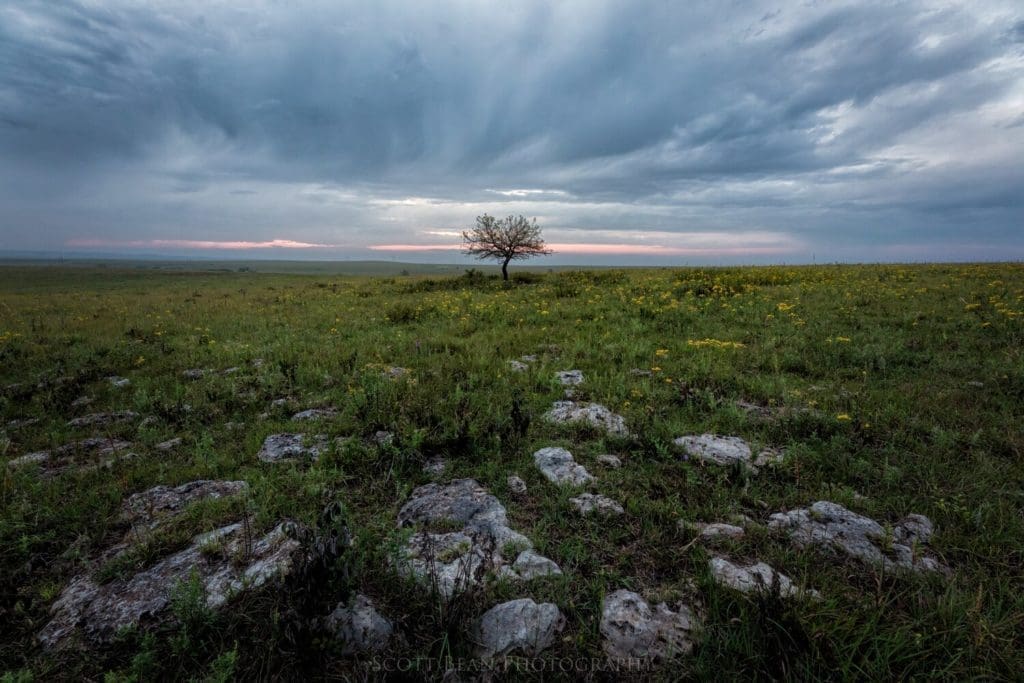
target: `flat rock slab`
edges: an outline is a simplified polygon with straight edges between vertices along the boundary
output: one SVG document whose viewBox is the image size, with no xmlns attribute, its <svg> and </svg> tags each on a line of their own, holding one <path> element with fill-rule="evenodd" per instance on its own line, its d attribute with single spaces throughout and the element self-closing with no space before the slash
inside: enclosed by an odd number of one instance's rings
<svg viewBox="0 0 1024 683">
<path fill-rule="evenodd" d="M 173 438 L 159 443 L 154 446 L 155 449 L 161 451 L 171 451 L 178 447 L 183 443 L 183 439 L 179 437 Z"/>
<path fill-rule="evenodd" d="M 123 440 L 96 437 L 92 437 L 63 445 L 53 450 L 30 453 L 11 460 L 7 464 L 12 467 L 17 467 L 30 464 L 38 464 L 48 471 L 54 472 L 59 471 L 71 466 L 76 458 L 84 457 L 97 461 L 93 463 L 103 466 L 112 464 L 117 458 L 117 453 L 130 448 L 132 444 Z"/>
<path fill-rule="evenodd" d="M 364 595 L 358 594 L 352 600 L 349 607 L 340 602 L 326 619 L 325 624 L 328 630 L 343 643 L 341 651 L 343 655 L 349 655 L 370 652 L 380 652 L 386 648 L 393 635 L 393 625 L 379 613 L 370 599 Z"/>
<path fill-rule="evenodd" d="M 201 500 L 214 500 L 240 494 L 247 490 L 248 486 L 245 481 L 197 480 L 176 486 L 159 485 L 138 493 L 132 494 L 122 505 L 121 519 L 136 527 L 142 526 L 152 528 L 160 524 L 163 520 L 181 513 L 190 505 Z"/>
<path fill-rule="evenodd" d="M 596 457 L 597 463 L 610 468 L 617 469 L 622 466 L 622 461 L 618 456 L 611 454 L 601 454 Z"/>
<path fill-rule="evenodd" d="M 291 418 L 294 421 L 311 421 L 332 419 L 338 415 L 338 410 L 334 408 L 312 408 L 294 414 Z"/>
<path fill-rule="evenodd" d="M 550 410 L 544 414 L 544 419 L 555 424 L 561 424 L 584 423 L 604 431 L 613 436 L 628 436 L 629 434 L 624 418 L 600 404 L 565 400 L 555 402 Z"/>
<path fill-rule="evenodd" d="M 400 572 L 433 586 L 447 599 L 468 587 L 480 583 L 489 575 L 525 580 L 548 574 L 561 573 L 556 564 L 536 554 L 523 557 L 523 551 L 532 550 L 532 543 L 528 538 L 508 526 L 507 512 L 501 502 L 473 479 L 460 479 L 444 485 L 433 483 L 416 488 L 398 514 L 398 526 L 403 527 L 417 527 L 422 529 L 410 538 L 404 547 L 398 566 Z M 440 526 L 462 526 L 460 531 L 437 533 L 430 529 Z"/>
<path fill-rule="evenodd" d="M 518 651 L 530 656 L 535 656 L 554 643 L 558 635 L 564 628 L 566 620 L 556 605 L 552 603 L 538 604 L 528 597 L 499 604 L 486 612 L 481 618 L 476 628 L 475 638 L 478 644 L 477 655 L 483 658 L 499 658 Z"/>
<path fill-rule="evenodd" d="M 773 514 L 768 523 L 769 528 L 783 531 L 797 544 L 803 546 L 815 545 L 838 551 L 871 564 L 879 564 L 886 568 L 900 568 L 915 571 L 946 571 L 945 567 L 934 557 L 926 553 L 927 545 L 933 534 L 933 526 L 930 520 L 922 515 L 912 514 L 893 527 L 891 535 L 876 521 L 853 512 L 838 504 L 827 501 L 818 501 L 809 507 Z"/>
<path fill-rule="evenodd" d="M 682 604 L 676 612 L 672 610 L 663 602 L 652 608 L 638 593 L 622 589 L 606 596 L 602 604 L 600 631 L 604 639 L 604 652 L 613 660 L 633 660 L 638 659 L 650 662 L 664 662 L 676 656 L 688 654 L 693 651 L 695 631 L 699 628 L 697 618 L 688 606 Z"/>
<path fill-rule="evenodd" d="M 514 372 L 524 372 L 529 369 L 529 365 L 525 363 L 518 360 L 511 360 L 507 363 L 509 363 L 510 369 Z"/>
<path fill-rule="evenodd" d="M 596 480 L 584 467 L 576 463 L 572 455 L 568 450 L 558 447 L 547 447 L 536 451 L 533 455 L 535 464 L 548 480 L 559 485 L 582 486 Z"/>
<path fill-rule="evenodd" d="M 68 427 L 78 428 L 92 426 L 101 426 L 130 421 L 139 418 L 138 414 L 132 411 L 120 411 L 116 412 L 96 413 L 74 418 L 66 423 Z"/>
<path fill-rule="evenodd" d="M 113 386 L 117 388 L 124 388 L 130 386 L 131 382 L 128 378 L 117 376 L 110 376 L 106 378 L 109 383 Z"/>
<path fill-rule="evenodd" d="M 709 560 L 709 568 L 712 578 L 718 583 L 744 593 L 763 592 L 771 593 L 777 590 L 779 595 L 785 598 L 802 596 L 820 598 L 818 591 L 800 589 L 785 575 L 763 562 L 741 565 L 735 564 L 724 558 L 714 557 Z"/>
<path fill-rule="evenodd" d="M 47 650 L 57 647 L 76 631 L 80 631 L 88 642 L 109 643 L 121 629 L 163 620 L 174 592 L 181 584 L 197 578 L 204 591 L 206 606 L 211 609 L 222 608 L 234 595 L 258 588 L 271 580 L 285 576 L 293 570 L 301 544 L 287 532 L 287 523 L 281 523 L 270 532 L 248 544 L 243 524 L 237 523 L 195 537 L 188 547 L 161 560 L 147 569 L 127 579 L 120 579 L 100 585 L 87 575 L 74 578 L 51 608 L 52 619 L 40 632 L 38 639 Z"/>
<path fill-rule="evenodd" d="M 570 503 L 575 507 L 577 511 L 584 515 L 589 515 L 593 513 L 608 516 L 620 515 L 624 513 L 624 509 L 618 502 L 604 495 L 588 493 L 584 493 L 579 496 L 570 499 Z"/>
<path fill-rule="evenodd" d="M 572 369 L 572 370 L 560 371 L 556 372 L 556 377 L 560 384 L 564 386 L 576 386 L 581 385 L 584 381 L 584 376 L 581 370 Z"/>
<path fill-rule="evenodd" d="M 291 433 L 269 435 L 266 439 L 257 455 L 261 461 L 271 463 L 300 459 L 317 460 L 328 448 L 327 436 L 321 435 L 310 437 L 303 434 Z"/>
<path fill-rule="evenodd" d="M 734 436 L 720 436 L 712 434 L 681 436 L 672 442 L 684 451 L 687 455 L 703 462 L 723 466 L 739 463 L 756 472 L 759 467 L 772 463 L 780 462 L 784 455 L 773 449 L 762 450 L 755 458 L 750 446 L 744 439 Z"/>
</svg>

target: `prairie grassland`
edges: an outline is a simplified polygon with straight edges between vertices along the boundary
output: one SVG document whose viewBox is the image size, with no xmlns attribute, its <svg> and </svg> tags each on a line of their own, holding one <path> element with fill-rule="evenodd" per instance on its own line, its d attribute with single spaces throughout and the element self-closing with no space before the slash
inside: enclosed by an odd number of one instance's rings
<svg viewBox="0 0 1024 683">
<path fill-rule="evenodd" d="M 3 461 L 93 434 L 65 423 L 83 412 L 126 410 L 157 419 L 108 425 L 99 434 L 132 441 L 138 457 L 112 466 L 43 476 L 36 467 L 3 467 L 0 491 L 0 669 L 8 680 L 94 679 L 376 677 L 310 626 L 355 590 L 370 595 L 403 636 L 391 653 L 435 662 L 472 655 L 469 626 L 483 611 L 503 600 L 525 596 L 560 606 L 568 625 L 544 657 L 601 657 L 601 597 L 620 588 L 700 605 L 704 626 L 695 652 L 650 675 L 655 678 L 1018 678 L 1024 668 L 1024 266 L 1002 265 L 771 267 L 573 272 L 525 275 L 507 287 L 487 276 L 382 279 L 254 273 L 158 273 L 117 269 L 0 268 L 0 371 Z M 243 479 L 254 526 L 265 530 L 284 517 L 314 526 L 326 504 L 339 500 L 354 543 L 321 577 L 314 603 L 278 589 L 249 593 L 214 615 L 183 588 L 167 623 L 126 632 L 110 647 L 44 653 L 35 640 L 62 588 L 123 531 L 116 522 L 121 503 L 132 492 L 197 479 Z M 474 477 L 506 505 L 512 523 L 565 573 L 523 584 L 496 583 L 467 592 L 449 604 L 389 569 L 404 532 L 396 529 L 396 512 L 416 486 L 431 481 L 422 464 L 436 455 L 447 459 L 446 478 Z M 829 499 L 883 522 L 922 512 L 937 524 L 932 549 L 952 570 L 951 577 L 888 572 L 814 548 L 797 548 L 761 528 L 717 548 L 735 558 L 763 560 L 824 596 L 819 602 L 740 594 L 708 580 L 710 549 L 678 521 L 718 521 L 738 512 L 755 518 Z M 267 434 L 312 430 L 269 407 L 284 396 L 300 407 L 335 406 L 339 414 L 314 429 L 331 437 L 394 432 L 392 444 L 334 447 L 316 463 L 267 465 L 254 457 Z M 600 478 L 597 489 L 624 504 L 626 514 L 612 519 L 582 518 L 533 465 L 533 451 L 562 445 Z M 681 459 L 672 439 L 707 431 L 786 450 L 785 463 L 756 475 Z M 633 436 L 616 438 L 588 428 L 550 425 L 540 417 L 564 392 L 553 376 L 566 368 L 583 370 L 577 397 L 602 403 L 625 417 Z M 201 505 L 122 561 L 101 569 L 107 577 L 126 575 L 231 516 L 230 505 Z M 505 479 L 514 472 L 527 481 L 527 496 L 512 497 Z M 601 469 L 593 459 L 604 452 L 621 456 L 621 469 Z M 739 400 L 765 407 L 774 415 L 766 420 L 735 405 Z M 537 353 L 527 372 L 511 372 L 509 360 Z M 174 436 L 184 439 L 177 451 L 159 452 L 153 446 Z M 192 382 L 181 375 L 189 367 L 215 370 Z M 410 370 L 396 381 L 381 374 L 392 365 Z M 131 385 L 115 388 L 106 377 L 125 376 Z M 71 405 L 83 395 L 94 399 L 87 409 Z"/>
</svg>

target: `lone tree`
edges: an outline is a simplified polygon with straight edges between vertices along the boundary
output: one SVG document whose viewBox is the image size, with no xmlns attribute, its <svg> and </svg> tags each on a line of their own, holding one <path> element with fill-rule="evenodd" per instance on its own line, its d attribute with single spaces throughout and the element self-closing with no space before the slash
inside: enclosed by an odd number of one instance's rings
<svg viewBox="0 0 1024 683">
<path fill-rule="evenodd" d="M 489 215 L 485 214 L 476 218 L 476 228 L 462 232 L 463 252 L 482 260 L 487 259 L 502 260 L 502 279 L 508 281 L 507 265 L 512 260 L 519 260 L 552 253 L 546 246 L 541 236 L 541 230 L 535 219 L 531 221 L 522 216 L 512 216 L 499 220 Z"/>
</svg>

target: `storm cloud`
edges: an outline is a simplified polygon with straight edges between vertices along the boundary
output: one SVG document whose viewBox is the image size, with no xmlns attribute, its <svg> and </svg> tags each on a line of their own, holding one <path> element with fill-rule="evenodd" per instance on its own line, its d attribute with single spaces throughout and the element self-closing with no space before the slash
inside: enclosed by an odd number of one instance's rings
<svg viewBox="0 0 1024 683">
<path fill-rule="evenodd" d="M 217 1 L 92 2 L 0 1 L 0 250 L 263 254 L 293 258 L 375 258 L 452 261 L 458 233 L 480 213 L 535 215 L 558 250 L 552 261 L 639 263 L 1016 259 L 1024 256 L 1024 15 L 1018 2 L 875 3 L 457 2 L 250 2 L 245 9 Z"/>
</svg>

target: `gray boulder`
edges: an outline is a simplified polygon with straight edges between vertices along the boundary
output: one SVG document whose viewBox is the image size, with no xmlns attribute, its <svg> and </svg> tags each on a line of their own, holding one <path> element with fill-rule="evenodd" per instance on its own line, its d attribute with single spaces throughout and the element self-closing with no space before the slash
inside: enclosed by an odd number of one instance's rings
<svg viewBox="0 0 1024 683">
<path fill-rule="evenodd" d="M 68 427 L 78 428 L 92 426 L 108 425 L 121 422 L 126 422 L 138 418 L 138 414 L 132 411 L 120 411 L 118 412 L 96 413 L 74 418 L 66 423 Z"/>
<path fill-rule="evenodd" d="M 709 568 L 712 578 L 718 583 L 744 593 L 778 591 L 779 595 L 785 598 L 803 596 L 820 598 L 818 591 L 800 589 L 785 575 L 763 562 L 744 565 L 738 565 L 720 557 L 714 557 L 709 560 Z"/>
<path fill-rule="evenodd" d="M 517 475 L 512 474 L 507 477 L 507 485 L 510 492 L 517 496 L 524 496 L 527 492 L 527 485 L 523 479 Z"/>
<path fill-rule="evenodd" d="M 613 436 L 629 436 L 624 417 L 611 411 L 605 406 L 595 403 L 576 402 L 568 400 L 555 402 L 550 410 L 544 414 L 544 419 L 555 424 L 585 423 L 595 428 L 603 430 Z"/>
<path fill-rule="evenodd" d="M 597 463 L 610 468 L 617 469 L 622 466 L 622 461 L 618 456 L 611 454 L 601 454 L 596 457 Z"/>
<path fill-rule="evenodd" d="M 358 594 L 353 599 L 349 607 L 340 602 L 325 620 L 326 627 L 343 643 L 342 654 L 347 655 L 369 652 L 379 652 L 386 648 L 393 635 L 393 625 L 378 612 L 368 597 Z"/>
<path fill-rule="evenodd" d="M 596 480 L 582 465 L 577 464 L 568 450 L 558 447 L 546 447 L 535 452 L 533 456 L 536 465 L 548 480 L 559 485 L 581 486 Z"/>
<path fill-rule="evenodd" d="M 616 501 L 603 495 L 597 494 L 585 493 L 570 499 L 570 503 L 583 515 L 588 515 L 593 513 L 608 516 L 620 515 L 624 513 L 623 507 Z"/>
<path fill-rule="evenodd" d="M 298 412 L 291 417 L 292 421 L 310 421 L 325 420 L 333 418 L 339 414 L 336 408 L 313 408 Z"/>
<path fill-rule="evenodd" d="M 565 625 L 565 619 L 556 605 L 552 603 L 537 604 L 532 599 L 524 598 L 499 604 L 486 612 L 481 618 L 476 628 L 477 654 L 483 658 L 503 657 L 518 650 L 529 656 L 535 656 L 553 644 Z"/>
<path fill-rule="evenodd" d="M 738 463 L 747 467 L 756 472 L 758 467 L 782 461 L 782 454 L 774 449 L 766 449 L 754 456 L 749 444 L 738 436 L 720 436 L 712 434 L 702 434 L 679 437 L 672 442 L 689 456 L 701 461 L 716 465 L 725 466 Z"/>
<path fill-rule="evenodd" d="M 8 461 L 8 466 L 15 467 L 31 464 L 38 464 L 51 473 L 63 471 L 72 465 L 75 460 L 81 458 L 86 458 L 92 461 L 91 465 L 108 466 L 114 463 L 118 457 L 118 453 L 131 447 L 131 443 L 122 440 L 97 437 L 91 437 L 63 445 L 53 450 L 30 453 Z"/>
<path fill-rule="evenodd" d="M 556 372 L 556 377 L 561 385 L 566 386 L 576 386 L 581 385 L 584 381 L 584 377 L 582 371 L 574 369 L 570 370 Z"/>
<path fill-rule="evenodd" d="M 303 434 L 291 433 L 284 433 L 267 436 L 257 456 L 262 462 L 273 463 L 299 459 L 317 460 L 328 448 L 327 438 L 323 435 L 318 435 L 310 438 Z"/>
<path fill-rule="evenodd" d="M 672 611 L 664 602 L 652 608 L 638 593 L 623 589 L 606 596 L 602 604 L 600 631 L 604 638 L 604 652 L 613 660 L 642 660 L 650 662 L 664 662 L 675 656 L 689 654 L 695 645 L 693 639 L 699 623 L 692 610 L 687 605 L 680 605 L 678 611 Z"/>
<path fill-rule="evenodd" d="M 930 520 L 922 515 L 911 515 L 893 527 L 890 533 L 876 521 L 853 512 L 838 504 L 827 501 L 819 501 L 808 507 L 772 514 L 768 527 L 784 532 L 797 544 L 803 546 L 815 545 L 841 552 L 871 564 L 878 564 L 886 568 L 898 568 L 916 571 L 945 571 L 945 567 L 935 558 L 927 553 L 927 545 L 933 535 L 933 526 Z"/>
</svg>

